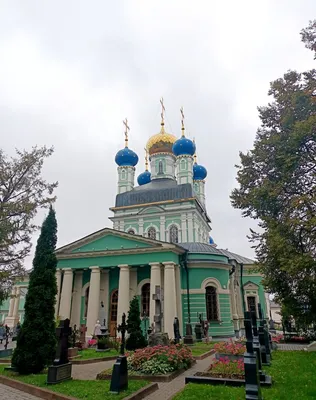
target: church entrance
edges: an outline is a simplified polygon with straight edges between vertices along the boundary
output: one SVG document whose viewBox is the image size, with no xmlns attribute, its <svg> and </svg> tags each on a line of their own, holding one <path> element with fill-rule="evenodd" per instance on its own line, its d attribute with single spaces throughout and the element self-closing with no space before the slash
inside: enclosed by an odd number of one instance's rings
<svg viewBox="0 0 316 400">
<path fill-rule="evenodd" d="M 117 289 L 113 291 L 111 295 L 110 314 L 109 328 L 110 334 L 111 337 L 115 337 L 116 333 L 117 318 L 118 306 L 118 291 Z"/>
</svg>

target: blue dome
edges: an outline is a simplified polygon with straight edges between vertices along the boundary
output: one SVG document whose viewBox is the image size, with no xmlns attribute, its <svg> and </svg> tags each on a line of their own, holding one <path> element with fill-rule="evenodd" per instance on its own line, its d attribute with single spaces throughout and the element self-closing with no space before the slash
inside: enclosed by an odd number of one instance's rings
<svg viewBox="0 0 316 400">
<path fill-rule="evenodd" d="M 184 136 L 181 137 L 181 138 L 176 141 L 173 145 L 172 149 L 173 153 L 177 156 L 184 155 L 189 155 L 193 156 L 195 152 L 196 148 L 195 143 L 191 140 L 187 138 Z"/>
<path fill-rule="evenodd" d="M 136 153 L 127 147 L 125 147 L 125 148 L 121 150 L 116 154 L 115 161 L 116 162 L 118 166 L 132 166 L 134 167 L 138 162 L 138 157 Z"/>
<path fill-rule="evenodd" d="M 196 180 L 203 180 L 205 179 L 207 175 L 207 171 L 206 168 L 201 165 L 197 164 L 194 164 L 193 167 L 193 179 Z"/>
<path fill-rule="evenodd" d="M 149 171 L 145 171 L 139 175 L 137 179 L 137 181 L 139 185 L 140 186 L 148 183 L 151 182 L 151 173 Z"/>
<path fill-rule="evenodd" d="M 212 237 L 210 235 L 209 240 L 209 244 L 211 244 L 211 245 L 215 243 Z"/>
</svg>

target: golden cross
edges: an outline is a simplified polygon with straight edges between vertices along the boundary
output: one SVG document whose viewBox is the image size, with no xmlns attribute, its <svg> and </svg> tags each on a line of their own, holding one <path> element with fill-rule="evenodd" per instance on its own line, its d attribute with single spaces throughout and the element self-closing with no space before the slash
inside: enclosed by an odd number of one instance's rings
<svg viewBox="0 0 316 400">
<path fill-rule="evenodd" d="M 162 106 L 161 117 L 161 125 L 164 125 L 164 116 L 165 110 L 163 96 L 160 100 L 161 108 Z"/>
<path fill-rule="evenodd" d="M 185 127 L 184 126 L 184 114 L 183 107 L 180 108 L 181 118 L 181 122 L 182 128 L 181 126 L 182 132 L 182 136 L 184 136 Z"/>
<path fill-rule="evenodd" d="M 123 119 L 123 123 L 125 126 L 125 146 L 128 147 L 128 132 L 130 129 L 128 125 L 128 122 L 127 117 L 124 121 Z"/>
</svg>

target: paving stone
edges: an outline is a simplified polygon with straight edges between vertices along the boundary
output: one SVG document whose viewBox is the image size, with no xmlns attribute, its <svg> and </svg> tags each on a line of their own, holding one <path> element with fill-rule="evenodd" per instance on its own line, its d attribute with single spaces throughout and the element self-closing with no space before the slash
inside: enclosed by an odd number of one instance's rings
<svg viewBox="0 0 316 400">
<path fill-rule="evenodd" d="M 37 400 L 41 398 L 37 397 L 36 397 L 8 386 L 0 384 L 0 399 L 3 400 Z"/>
</svg>

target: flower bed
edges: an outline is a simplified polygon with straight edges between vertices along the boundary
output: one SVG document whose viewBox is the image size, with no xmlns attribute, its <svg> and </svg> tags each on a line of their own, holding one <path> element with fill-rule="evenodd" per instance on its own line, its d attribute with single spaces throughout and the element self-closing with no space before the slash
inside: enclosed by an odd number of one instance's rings
<svg viewBox="0 0 316 400">
<path fill-rule="evenodd" d="M 216 358 L 221 358 L 227 356 L 232 359 L 236 359 L 243 358 L 243 354 L 244 354 L 246 350 L 246 346 L 242 343 L 237 343 L 230 340 L 231 341 L 217 343 L 214 345 L 214 349 L 215 349 L 218 354 L 219 352 L 220 357 L 217 356 Z"/>
<path fill-rule="evenodd" d="M 162 346 L 161 345 L 137 350 L 133 353 L 127 354 L 128 366 L 129 369 L 145 375 L 154 375 L 167 374 L 177 370 L 190 368 L 194 361 L 191 351 L 187 346 L 176 344 L 178 345 Z"/>
<path fill-rule="evenodd" d="M 204 373 L 200 374 L 196 376 L 210 376 L 215 378 L 244 379 L 244 364 L 243 360 L 236 360 L 232 361 L 227 358 L 222 358 L 213 362 L 210 366 L 209 370 Z"/>
</svg>

